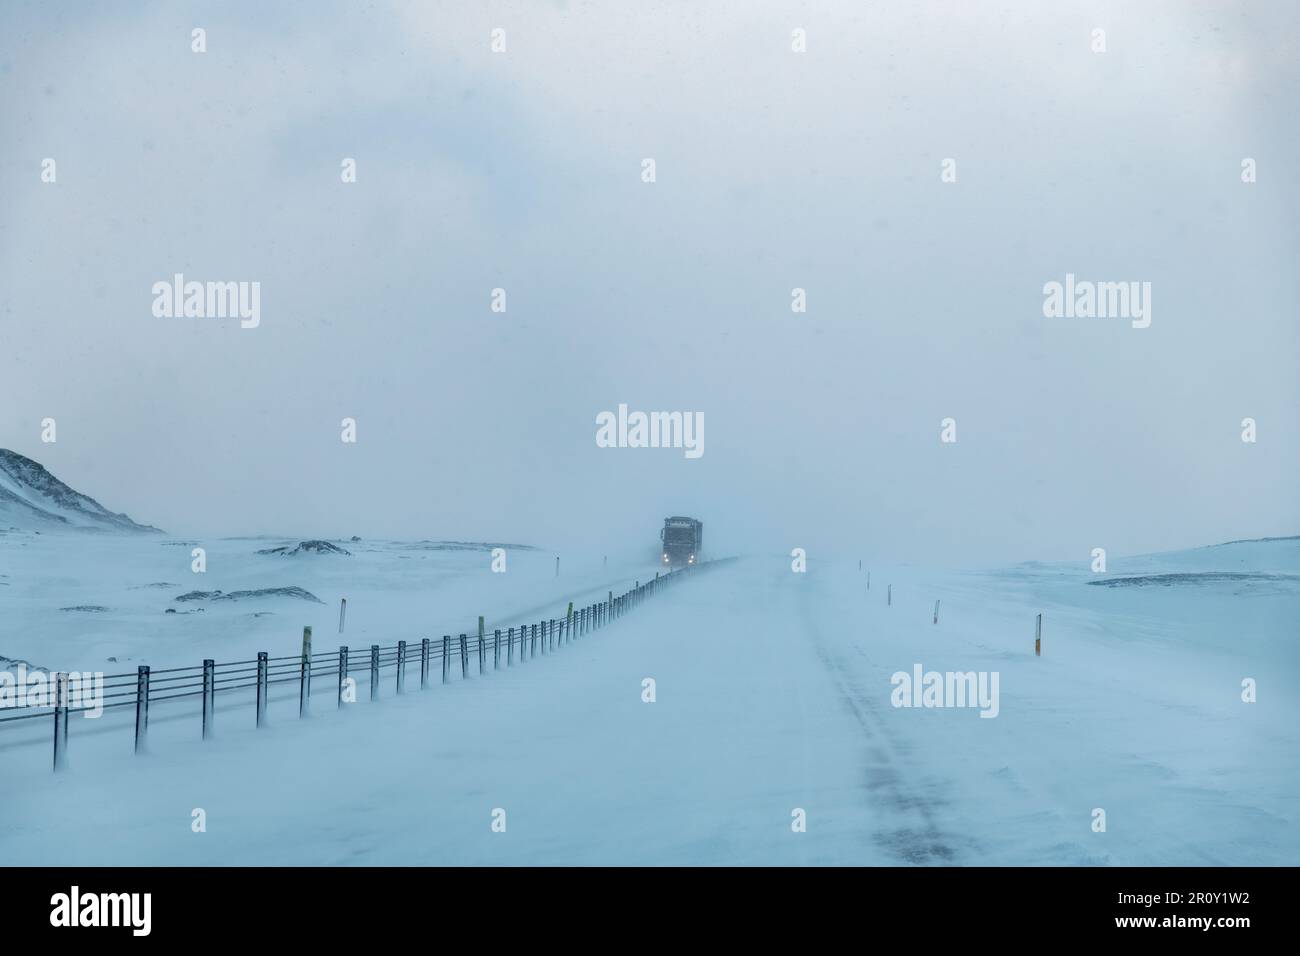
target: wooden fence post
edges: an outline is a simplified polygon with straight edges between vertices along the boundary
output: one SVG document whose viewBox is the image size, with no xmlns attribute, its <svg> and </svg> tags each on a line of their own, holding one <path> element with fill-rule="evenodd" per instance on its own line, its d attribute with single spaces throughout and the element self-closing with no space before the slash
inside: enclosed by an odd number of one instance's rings
<svg viewBox="0 0 1300 956">
<path fill-rule="evenodd" d="M 380 646 L 377 644 L 372 644 L 370 658 L 370 700 L 373 702 L 379 699 Z"/>
<path fill-rule="evenodd" d="M 54 681 L 54 708 L 53 771 L 65 769 L 68 738 L 68 674 L 57 672 L 53 675 Z"/>
<path fill-rule="evenodd" d="M 449 677 L 450 635 L 444 635 L 442 649 L 442 683 L 447 684 Z"/>
<path fill-rule="evenodd" d="M 206 658 L 203 663 L 202 694 L 202 739 L 209 739 L 214 729 L 215 660 Z"/>
<path fill-rule="evenodd" d="M 336 709 L 341 709 L 344 702 L 344 686 L 348 677 L 349 659 L 349 648 L 345 645 L 341 645 L 338 652 L 337 679 L 337 692 Z"/>
<path fill-rule="evenodd" d="M 468 667 L 467 640 L 467 635 L 463 633 L 460 636 L 460 654 L 462 666 L 462 680 L 467 679 Z"/>
<path fill-rule="evenodd" d="M 936 600 L 934 608 L 933 620 L 933 624 L 937 625 L 939 616 L 940 601 Z"/>
<path fill-rule="evenodd" d="M 137 671 L 137 689 L 135 735 L 135 754 L 142 753 L 147 742 L 148 712 L 150 680 L 150 667 L 146 665 L 139 665 Z"/>
<path fill-rule="evenodd" d="M 401 639 L 398 643 L 397 655 L 396 680 L 396 692 L 399 696 L 403 691 L 404 687 L 404 681 L 406 641 Z"/>
<path fill-rule="evenodd" d="M 427 689 L 428 683 L 429 656 L 430 646 L 430 639 L 427 637 L 422 639 L 421 646 L 421 690 Z"/>
<path fill-rule="evenodd" d="M 1041 656 L 1041 644 L 1042 622 L 1042 613 L 1037 614 L 1036 623 L 1035 650 L 1036 656 Z"/>
<path fill-rule="evenodd" d="M 341 636 L 344 632 L 345 619 L 347 602 L 345 597 L 340 599 L 339 629 L 338 632 Z"/>
<path fill-rule="evenodd" d="M 312 626 L 305 626 L 303 631 L 302 644 L 302 653 L 300 671 L 300 718 L 306 715 L 310 693 L 312 642 Z"/>
<path fill-rule="evenodd" d="M 257 661 L 256 714 L 255 727 L 260 728 L 264 726 L 268 701 L 268 675 L 269 665 L 267 652 L 258 652 Z"/>
</svg>

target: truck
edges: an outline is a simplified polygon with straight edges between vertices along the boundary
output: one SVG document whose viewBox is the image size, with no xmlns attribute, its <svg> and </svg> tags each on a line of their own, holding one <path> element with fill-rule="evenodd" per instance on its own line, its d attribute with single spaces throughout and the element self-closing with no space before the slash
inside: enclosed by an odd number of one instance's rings
<svg viewBox="0 0 1300 956">
<path fill-rule="evenodd" d="M 661 535 L 662 563 L 669 566 L 678 565 L 694 565 L 699 561 L 702 547 L 702 522 L 693 518 L 680 516 L 673 516 L 665 519 Z"/>
</svg>

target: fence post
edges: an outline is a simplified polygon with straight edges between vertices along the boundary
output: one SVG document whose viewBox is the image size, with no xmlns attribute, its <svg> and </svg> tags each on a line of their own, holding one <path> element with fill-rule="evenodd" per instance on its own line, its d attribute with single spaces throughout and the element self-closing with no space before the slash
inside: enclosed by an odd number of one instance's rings
<svg viewBox="0 0 1300 956">
<path fill-rule="evenodd" d="M 535 658 L 537 651 L 537 624 L 531 625 L 530 659 Z"/>
<path fill-rule="evenodd" d="M 937 625 L 939 616 L 940 601 L 936 599 L 934 610 L 933 623 Z"/>
<path fill-rule="evenodd" d="M 870 572 L 868 570 L 866 580 L 866 589 L 870 591 L 870 579 L 871 577 Z"/>
<path fill-rule="evenodd" d="M 67 703 L 68 693 L 67 674 L 59 672 L 54 674 L 54 709 L 53 770 L 57 772 L 66 766 L 68 711 Z"/>
<path fill-rule="evenodd" d="M 258 652 L 257 661 L 256 714 L 255 727 L 260 728 L 265 725 L 265 717 L 267 705 L 268 681 L 268 652 Z"/>
<path fill-rule="evenodd" d="M 310 695 L 312 631 L 311 626 L 305 626 L 303 631 L 302 646 L 302 655 L 300 669 L 300 718 L 306 715 L 308 707 L 308 699 Z"/>
<path fill-rule="evenodd" d="M 203 674 L 202 685 L 203 689 L 202 706 L 202 739 L 209 739 L 214 729 L 215 660 L 206 658 L 203 663 Z"/>
<path fill-rule="evenodd" d="M 447 684 L 449 677 L 450 635 L 444 635 L 442 647 L 442 683 Z"/>
<path fill-rule="evenodd" d="M 379 672 L 380 668 L 379 659 L 380 646 L 377 644 L 372 644 L 370 650 L 370 700 L 373 702 L 379 700 Z"/>
<path fill-rule="evenodd" d="M 467 635 L 462 633 L 460 636 L 460 656 L 462 667 L 462 680 L 467 679 L 468 669 Z"/>
<path fill-rule="evenodd" d="M 1038 613 L 1036 621 L 1035 652 L 1036 656 L 1041 656 L 1041 642 L 1042 620 L 1042 614 Z"/>
<path fill-rule="evenodd" d="M 573 603 L 571 600 L 568 604 L 566 615 L 568 639 L 572 642 L 573 636 L 573 624 L 574 620 L 573 607 Z"/>
<path fill-rule="evenodd" d="M 148 710 L 150 679 L 150 667 L 146 665 L 139 665 L 137 671 L 137 690 L 135 736 L 135 754 L 141 754 L 147 741 Z"/>
<path fill-rule="evenodd" d="M 481 677 L 484 671 L 484 657 L 485 647 L 484 643 L 485 637 L 483 616 L 479 616 L 478 623 L 478 652 L 479 674 Z"/>
<path fill-rule="evenodd" d="M 426 637 L 422 639 L 421 646 L 421 690 L 426 689 L 428 685 L 428 671 L 429 659 L 430 639 Z"/>
<path fill-rule="evenodd" d="M 403 691 L 404 687 L 405 656 L 406 648 L 406 641 L 401 639 L 398 643 L 397 660 L 396 693 L 400 695 Z"/>
<path fill-rule="evenodd" d="M 887 606 L 892 606 L 892 584 L 887 586 Z"/>
<path fill-rule="evenodd" d="M 507 631 L 507 667 L 512 666 L 513 655 L 514 629 L 513 627 L 509 627 Z"/>
<path fill-rule="evenodd" d="M 501 633 L 499 628 L 494 630 L 494 670 L 499 670 L 500 662 L 499 646 Z"/>
<path fill-rule="evenodd" d="M 349 662 L 349 648 L 345 645 L 341 645 L 338 653 L 337 676 L 337 697 L 336 708 L 341 709 L 344 702 L 344 685 L 348 678 Z"/>
<path fill-rule="evenodd" d="M 339 627 L 339 634 L 342 635 L 344 631 L 346 608 L 347 604 L 346 598 L 341 598 L 340 604 Z"/>
</svg>

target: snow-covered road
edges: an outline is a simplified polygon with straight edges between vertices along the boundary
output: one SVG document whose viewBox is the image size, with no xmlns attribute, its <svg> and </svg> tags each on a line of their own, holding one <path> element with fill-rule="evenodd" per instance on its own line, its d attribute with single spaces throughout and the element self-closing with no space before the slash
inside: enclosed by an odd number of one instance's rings
<svg viewBox="0 0 1300 956">
<path fill-rule="evenodd" d="M 1106 618 L 1111 589 L 972 575 L 876 568 L 871 591 L 857 570 L 830 566 L 792 574 L 788 561 L 753 558 L 697 576 L 589 637 L 522 666 L 385 699 L 299 720 L 289 701 L 273 706 L 271 729 L 253 730 L 250 708 L 222 707 L 215 741 L 164 741 L 147 758 L 131 758 L 128 740 L 75 742 L 67 773 L 30 772 L 0 782 L 0 849 L 9 863 L 384 864 L 1068 864 L 1281 863 L 1296 858 L 1294 703 L 1278 698 L 1275 678 L 1265 703 L 1239 701 L 1239 676 L 1272 660 L 1273 677 L 1294 676 L 1295 655 L 1261 638 L 1262 651 L 1204 646 L 1189 655 L 1181 622 Z M 984 720 L 977 709 L 893 707 L 891 675 L 919 664 L 927 670 L 999 673 L 998 717 Z M 1046 607 L 1045 656 L 1032 655 L 1033 614 Z M 191 832 L 196 809 L 204 811 L 207 832 Z M 1106 813 L 1106 832 L 1094 831 L 1095 810 Z M 655 702 L 643 701 L 645 680 L 654 680 Z M 933 601 L 942 597 L 940 624 L 932 624 Z M 492 829 L 497 810 L 504 810 L 505 832 Z M 1077 594 L 1095 605 L 1070 608 Z"/>
</svg>

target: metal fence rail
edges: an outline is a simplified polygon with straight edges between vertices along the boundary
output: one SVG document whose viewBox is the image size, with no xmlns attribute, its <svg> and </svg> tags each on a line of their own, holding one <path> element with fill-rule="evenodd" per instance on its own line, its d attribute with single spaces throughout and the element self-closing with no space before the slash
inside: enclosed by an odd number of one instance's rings
<svg viewBox="0 0 1300 956">
<path fill-rule="evenodd" d="M 95 703 L 73 706 L 74 694 L 69 673 L 49 672 L 45 679 L 54 686 L 53 704 L 18 707 L 19 712 L 0 716 L 0 732 L 32 725 L 20 722 L 53 719 L 53 767 L 57 772 L 66 760 L 70 716 L 96 710 L 131 713 L 124 708 L 134 708 L 134 753 L 145 754 L 150 720 L 156 705 L 199 698 L 202 738 L 209 739 L 215 727 L 218 695 L 237 696 L 231 692 L 252 691 L 256 727 L 263 728 L 273 688 L 297 685 L 300 717 L 308 716 L 313 695 L 319 699 L 327 686 L 337 708 L 356 701 L 357 687 L 368 684 L 370 701 L 379 701 L 381 686 L 388 681 L 397 695 L 408 691 L 408 676 L 422 691 L 436 681 L 445 685 L 458 670 L 460 681 L 520 664 L 553 652 L 616 621 L 688 574 L 729 562 L 725 559 L 669 572 L 598 603 L 571 609 L 566 616 L 484 632 L 481 618 L 478 631 L 392 644 L 357 648 L 344 645 L 333 651 L 271 657 L 263 651 L 254 659 L 220 663 L 207 658 L 202 665 L 156 669 L 141 664 L 135 673 L 106 674 Z M 304 647 L 310 647 L 309 628 Z"/>
</svg>

